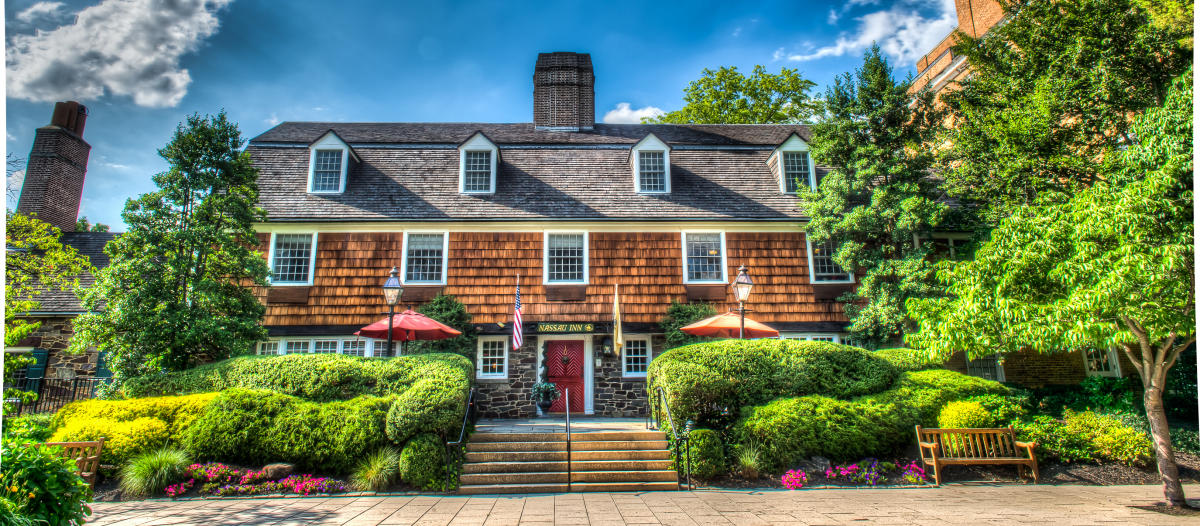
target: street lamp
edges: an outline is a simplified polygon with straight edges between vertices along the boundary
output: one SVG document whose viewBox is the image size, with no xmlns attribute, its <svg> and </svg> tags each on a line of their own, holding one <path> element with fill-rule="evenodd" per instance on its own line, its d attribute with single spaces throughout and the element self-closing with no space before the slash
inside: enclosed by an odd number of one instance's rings
<svg viewBox="0 0 1200 526">
<path fill-rule="evenodd" d="M 398 273 L 397 269 L 394 265 L 387 279 L 382 287 L 385 300 L 389 308 L 388 313 L 388 331 L 386 353 L 388 357 L 392 357 L 393 344 L 392 327 L 395 307 L 400 299 L 402 287 L 398 278 Z"/>
<path fill-rule="evenodd" d="M 751 290 L 753 286 L 753 282 L 750 277 L 746 266 L 743 265 L 738 268 L 738 274 L 731 286 L 733 287 L 739 306 L 741 321 L 739 333 L 739 338 L 744 339 L 745 313 L 744 303 L 748 300 Z"/>
</svg>

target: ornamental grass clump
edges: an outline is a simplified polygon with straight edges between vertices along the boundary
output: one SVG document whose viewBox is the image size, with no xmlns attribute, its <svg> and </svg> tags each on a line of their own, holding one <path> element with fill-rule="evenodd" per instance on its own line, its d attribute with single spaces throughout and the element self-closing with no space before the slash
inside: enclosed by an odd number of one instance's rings
<svg viewBox="0 0 1200 526">
<path fill-rule="evenodd" d="M 366 457 L 357 467 L 351 477 L 351 486 L 362 491 L 384 491 L 395 482 L 399 474 L 400 453 L 392 447 L 383 447 Z"/>
<path fill-rule="evenodd" d="M 136 456 L 120 470 L 120 486 L 124 494 L 135 497 L 146 497 L 162 493 L 169 486 L 188 477 L 188 467 L 190 462 L 186 453 L 180 450 L 172 448 L 165 448 Z"/>
<path fill-rule="evenodd" d="M 739 472 L 744 479 L 751 480 L 757 479 L 761 476 L 760 465 L 760 449 L 757 443 L 752 441 L 739 447 L 735 457 L 735 461 Z"/>
</svg>

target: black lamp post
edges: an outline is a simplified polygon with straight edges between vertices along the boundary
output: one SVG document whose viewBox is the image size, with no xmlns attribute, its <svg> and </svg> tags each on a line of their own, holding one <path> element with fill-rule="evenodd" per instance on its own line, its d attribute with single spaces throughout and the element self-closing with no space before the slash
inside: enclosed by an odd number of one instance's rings
<svg viewBox="0 0 1200 526">
<path fill-rule="evenodd" d="M 748 300 L 753 284 L 746 266 L 743 265 L 739 267 L 737 276 L 732 284 L 739 307 L 741 319 L 739 334 L 739 339 L 744 339 L 745 311 L 744 303 Z"/>
<path fill-rule="evenodd" d="M 394 315 L 394 310 L 401 296 L 402 287 L 398 278 L 398 272 L 396 267 L 392 267 L 389 276 L 382 287 L 385 300 L 389 308 L 388 313 L 388 331 L 386 353 L 388 357 L 392 357 L 393 345 L 392 327 Z"/>
</svg>

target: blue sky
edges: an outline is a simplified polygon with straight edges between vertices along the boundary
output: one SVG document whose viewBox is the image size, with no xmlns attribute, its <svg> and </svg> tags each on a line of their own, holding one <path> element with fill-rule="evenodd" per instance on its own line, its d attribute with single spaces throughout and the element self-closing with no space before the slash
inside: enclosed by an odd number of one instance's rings
<svg viewBox="0 0 1200 526">
<path fill-rule="evenodd" d="M 538 51 L 590 52 L 595 66 L 597 121 L 626 122 L 657 110 L 678 109 L 684 86 L 704 69 L 728 65 L 747 71 L 759 63 L 776 72 L 782 67 L 796 68 L 824 89 L 834 76 L 854 68 L 871 42 L 879 42 L 901 75 L 912 71 L 912 64 L 956 26 L 952 0 L 887 0 L 728 2 L 437 2 L 190 0 L 103 0 L 57 1 L 9 0 L 6 4 L 6 151 L 27 158 L 35 128 L 48 123 L 54 100 L 78 100 L 90 108 L 84 138 L 93 146 L 80 214 L 121 229 L 120 213 L 126 199 L 154 189 L 150 176 L 166 168 L 156 153 L 187 114 L 226 110 L 248 140 L 282 121 L 425 121 L 530 122 L 532 110 L 532 68 Z M 24 174 L 10 176 L 10 187 Z"/>
</svg>

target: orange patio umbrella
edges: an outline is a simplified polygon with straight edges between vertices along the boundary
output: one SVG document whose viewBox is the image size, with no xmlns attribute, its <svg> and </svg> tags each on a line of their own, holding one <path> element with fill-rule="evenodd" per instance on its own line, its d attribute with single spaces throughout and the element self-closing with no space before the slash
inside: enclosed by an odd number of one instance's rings
<svg viewBox="0 0 1200 526">
<path fill-rule="evenodd" d="M 392 339 L 396 341 L 427 340 L 435 340 L 451 338 L 460 335 L 461 332 L 417 312 L 410 310 L 406 310 L 393 316 L 392 326 L 393 332 Z M 364 327 L 353 334 L 357 336 L 379 339 L 386 339 L 388 331 L 388 318 L 379 321 Z"/>
<path fill-rule="evenodd" d="M 729 312 L 698 321 L 678 329 L 685 333 L 697 336 L 712 337 L 738 338 L 741 324 L 741 318 L 738 312 Z M 762 323 L 746 318 L 745 323 L 745 338 L 778 337 L 779 332 Z"/>
</svg>

